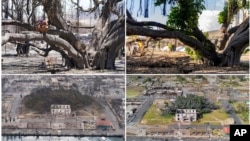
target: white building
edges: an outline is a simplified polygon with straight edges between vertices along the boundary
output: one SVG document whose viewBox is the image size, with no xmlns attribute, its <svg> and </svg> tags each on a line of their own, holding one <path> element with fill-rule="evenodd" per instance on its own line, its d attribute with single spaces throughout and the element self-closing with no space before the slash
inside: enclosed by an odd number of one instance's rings
<svg viewBox="0 0 250 141">
<path fill-rule="evenodd" d="M 71 113 L 71 109 L 70 105 L 51 105 L 51 115 L 60 116 L 69 116 Z"/>
<path fill-rule="evenodd" d="M 198 120 L 197 119 L 197 114 L 196 109 L 178 109 L 176 112 L 175 116 L 175 120 L 177 121 L 181 121 L 182 122 L 186 121 L 190 122 Z"/>
</svg>

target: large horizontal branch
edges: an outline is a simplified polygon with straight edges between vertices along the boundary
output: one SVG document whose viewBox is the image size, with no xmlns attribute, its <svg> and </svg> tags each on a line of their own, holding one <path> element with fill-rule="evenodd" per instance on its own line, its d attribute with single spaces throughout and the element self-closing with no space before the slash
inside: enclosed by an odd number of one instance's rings
<svg viewBox="0 0 250 141">
<path fill-rule="evenodd" d="M 164 29 L 168 29 L 166 25 L 156 22 L 152 21 L 149 21 L 137 22 L 133 20 L 129 19 L 128 18 L 126 22 L 129 24 L 136 26 L 151 26 L 158 27 Z"/>
<path fill-rule="evenodd" d="M 2 25 L 13 25 L 24 28 L 27 30 L 32 31 L 36 31 L 35 26 L 31 25 L 27 23 L 22 22 L 15 20 L 2 20 Z M 48 34 L 59 35 L 62 33 L 66 33 L 65 32 L 64 30 L 50 29 L 50 25 L 49 28 L 47 32 Z"/>
<path fill-rule="evenodd" d="M 30 25 L 31 24 L 21 22 L 16 20 L 2 20 L 2 26 L 7 25 L 13 25 L 17 26 L 22 27 L 28 30 L 35 30 L 35 27 Z"/>
<path fill-rule="evenodd" d="M 64 51 L 68 56 L 74 58 L 74 59 L 80 61 L 77 63 L 81 64 L 82 59 L 77 55 L 78 53 L 72 45 L 70 44 L 65 40 L 59 37 L 60 36 L 46 34 L 45 36 L 42 34 L 33 33 L 27 34 L 26 34 L 8 33 L 4 35 L 6 36 L 2 36 L 2 45 L 6 44 L 7 42 L 16 41 L 30 41 L 39 40 L 43 40 L 50 44 L 55 44 L 59 49 Z"/>
<path fill-rule="evenodd" d="M 127 17 L 126 22 L 127 23 L 131 25 L 138 26 L 151 26 L 160 28 L 168 30 L 167 26 L 163 24 L 157 22 L 151 21 L 145 21 L 141 22 L 134 20 L 132 16 L 128 10 L 126 10 Z"/>
<path fill-rule="evenodd" d="M 71 31 L 63 30 L 54 29 L 50 28 L 50 25 L 49 28 L 47 32 L 47 34 L 58 35 L 62 38 L 67 41 L 71 44 L 73 45 L 76 41 L 77 40 Z M 27 23 L 19 22 L 21 21 L 11 20 L 2 20 L 2 25 L 15 25 L 26 29 L 27 30 L 32 31 L 36 31 L 34 26 L 31 25 Z"/>
<path fill-rule="evenodd" d="M 91 29 L 96 27 L 94 26 L 75 26 L 69 25 L 69 27 L 74 28 L 78 28 Z"/>
<path fill-rule="evenodd" d="M 127 35 L 137 35 L 148 36 L 154 38 L 177 38 L 181 41 L 190 46 L 194 49 L 201 48 L 203 47 L 202 43 L 198 41 L 193 38 L 182 33 L 177 31 L 159 30 L 155 30 L 142 27 L 138 26 L 134 26 L 129 24 L 127 24 Z"/>
<path fill-rule="evenodd" d="M 54 44 L 55 44 L 61 47 L 69 52 L 71 52 L 75 54 L 77 53 L 73 47 L 66 41 L 55 35 L 49 35 L 43 36 L 43 34 L 38 34 L 34 33 L 26 34 L 8 33 L 6 33 L 5 36 L 2 37 L 2 45 L 6 44 L 7 42 L 16 41 L 29 41 L 40 40 L 44 40 L 49 43 Z"/>
<path fill-rule="evenodd" d="M 210 52 L 210 51 L 205 49 L 203 43 L 198 40 L 187 35 L 183 33 L 178 31 L 160 30 L 149 29 L 144 27 L 139 26 L 135 26 L 128 24 L 127 25 L 127 35 L 137 35 L 148 36 L 154 38 L 169 38 L 176 39 L 176 38 L 183 42 L 185 44 L 189 46 L 195 50 L 199 50 L 206 58 L 207 56 L 209 60 L 213 60 L 216 55 L 216 52 Z"/>
</svg>

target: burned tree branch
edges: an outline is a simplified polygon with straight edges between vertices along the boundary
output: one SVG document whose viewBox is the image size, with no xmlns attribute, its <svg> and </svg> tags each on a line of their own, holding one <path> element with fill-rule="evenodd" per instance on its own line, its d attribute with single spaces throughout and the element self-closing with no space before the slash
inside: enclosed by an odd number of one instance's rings
<svg viewBox="0 0 250 141">
<path fill-rule="evenodd" d="M 25 41 L 40 40 L 44 40 L 48 43 L 51 44 L 55 44 L 57 48 L 64 51 L 66 55 L 72 58 L 77 61 L 78 65 L 79 63 L 79 68 L 84 68 L 82 62 L 84 62 L 82 58 L 82 57 L 77 56 L 79 55 L 77 51 L 74 47 L 65 40 L 55 35 L 48 35 L 48 34 L 45 36 L 41 34 L 32 33 L 30 34 L 17 34 L 7 33 L 6 35 L 2 37 L 2 45 L 6 44 L 7 42 L 16 41 Z"/>
</svg>

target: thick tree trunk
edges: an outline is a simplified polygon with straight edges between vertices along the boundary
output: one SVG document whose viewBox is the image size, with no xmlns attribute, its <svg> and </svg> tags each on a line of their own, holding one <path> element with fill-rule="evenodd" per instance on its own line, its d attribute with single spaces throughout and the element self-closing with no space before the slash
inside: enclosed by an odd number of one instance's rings
<svg viewBox="0 0 250 141">
<path fill-rule="evenodd" d="M 223 50 L 225 47 L 229 37 L 227 33 L 227 31 L 229 24 L 223 24 L 220 30 L 220 35 L 218 36 L 220 36 L 218 40 L 218 44 L 217 45 L 219 50 Z"/>
<path fill-rule="evenodd" d="M 32 45 L 28 43 L 20 44 L 22 43 L 17 43 L 17 49 L 16 47 L 17 56 L 22 56 L 23 55 L 28 56 L 30 49 L 30 45 Z"/>
<path fill-rule="evenodd" d="M 94 58 L 93 65 L 96 69 L 105 69 L 114 70 L 115 68 L 115 60 L 118 54 L 119 50 L 121 50 L 123 46 L 124 48 L 125 42 L 125 17 L 123 16 L 116 20 L 109 22 L 111 23 L 106 24 L 103 30 L 98 29 L 95 30 L 97 31 L 99 30 L 100 32 L 95 32 L 97 33 L 95 37 L 96 37 L 93 43 L 94 44 L 99 46 L 96 47 L 95 48 L 97 52 Z"/>
<path fill-rule="evenodd" d="M 233 67 L 234 66 L 238 66 L 240 63 L 240 58 L 244 50 L 248 47 L 249 43 L 249 30 L 247 30 L 245 31 L 239 35 L 235 35 L 234 37 L 236 38 L 232 38 L 230 42 L 225 50 L 222 55 L 222 60 L 220 64 L 222 66 L 229 66 Z"/>
<path fill-rule="evenodd" d="M 68 30 L 68 26 L 65 19 L 63 19 L 63 15 L 62 10 L 61 1 L 59 0 L 38 0 L 43 4 L 45 12 L 47 13 L 50 23 L 55 26 L 59 29 Z"/>
<path fill-rule="evenodd" d="M 106 68 L 111 70 L 115 70 L 115 60 L 117 56 L 117 54 L 111 51 L 110 50 L 107 54 L 107 58 L 106 63 L 107 61 L 106 66 Z"/>
<path fill-rule="evenodd" d="M 230 67 L 237 66 L 240 64 L 240 58 L 242 54 L 245 49 L 249 44 L 249 21 L 248 23 L 249 18 L 247 18 L 244 22 L 234 29 L 231 30 L 234 30 L 233 35 L 228 42 L 228 44 L 224 51 L 222 56 L 224 56 L 220 65 L 227 66 L 232 66 Z M 230 30 L 229 33 L 231 32 Z"/>
</svg>

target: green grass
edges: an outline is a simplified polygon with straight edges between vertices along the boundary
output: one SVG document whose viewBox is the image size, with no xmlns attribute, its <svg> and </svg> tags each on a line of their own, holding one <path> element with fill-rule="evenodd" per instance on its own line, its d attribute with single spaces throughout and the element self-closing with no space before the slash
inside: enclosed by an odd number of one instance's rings
<svg viewBox="0 0 250 141">
<path fill-rule="evenodd" d="M 239 113 L 236 114 L 240 117 L 240 118 L 244 124 L 249 124 L 249 110 L 245 111 L 243 111 Z M 242 105 L 247 107 L 248 105 L 246 103 L 242 102 L 236 102 L 232 104 L 234 105 L 233 106 L 236 111 L 239 111 L 238 106 L 239 105 L 241 104 Z"/>
<path fill-rule="evenodd" d="M 142 124 L 151 125 L 162 125 L 171 123 L 173 121 L 174 115 L 162 115 L 161 111 L 157 110 L 157 108 L 153 103 L 144 116 L 141 122 Z"/>
<path fill-rule="evenodd" d="M 197 121 L 193 123 L 196 124 L 203 124 L 208 122 L 213 125 L 219 125 L 228 118 L 230 118 L 229 116 L 224 110 L 220 109 L 219 110 L 215 110 L 210 113 L 203 114 L 203 117 Z"/>
<path fill-rule="evenodd" d="M 126 94 L 127 98 L 134 98 L 138 96 L 143 92 L 144 88 L 139 86 L 131 86 L 127 87 L 127 91 Z"/>
<path fill-rule="evenodd" d="M 249 119 L 249 112 L 243 112 L 245 113 L 237 114 L 240 118 L 242 120 L 243 124 L 250 124 Z"/>
<path fill-rule="evenodd" d="M 222 103 L 221 105 L 221 102 L 217 101 L 215 102 L 214 103 L 214 104 L 220 107 L 221 107 Z"/>
</svg>

